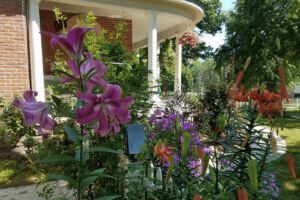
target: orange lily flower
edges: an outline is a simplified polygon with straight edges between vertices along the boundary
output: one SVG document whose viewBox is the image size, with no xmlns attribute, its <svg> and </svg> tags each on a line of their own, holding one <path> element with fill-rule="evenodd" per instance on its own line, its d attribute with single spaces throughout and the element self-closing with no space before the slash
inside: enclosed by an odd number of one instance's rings
<svg viewBox="0 0 300 200">
<path fill-rule="evenodd" d="M 161 159 L 163 158 L 167 160 L 167 162 L 170 162 L 170 157 L 173 153 L 172 149 L 174 148 L 172 147 L 166 147 L 163 141 L 160 146 L 158 152 L 157 149 L 158 145 L 157 143 L 154 147 L 154 148 L 155 153 L 157 150 L 158 155 L 162 158 Z"/>
</svg>

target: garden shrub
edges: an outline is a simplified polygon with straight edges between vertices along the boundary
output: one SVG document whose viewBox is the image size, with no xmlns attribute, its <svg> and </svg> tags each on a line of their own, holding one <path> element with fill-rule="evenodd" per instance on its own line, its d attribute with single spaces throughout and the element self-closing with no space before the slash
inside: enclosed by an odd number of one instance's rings
<svg viewBox="0 0 300 200">
<path fill-rule="evenodd" d="M 16 108 L 9 102 L 4 101 L 4 98 L 0 98 L 0 134 L 1 140 L 0 138 L 2 145 L 6 148 L 14 148 L 17 144 L 19 142 L 20 138 L 26 134 L 34 134 L 34 133 L 30 127 L 28 127 L 24 126 L 25 123 L 24 118 L 20 110 Z"/>
</svg>

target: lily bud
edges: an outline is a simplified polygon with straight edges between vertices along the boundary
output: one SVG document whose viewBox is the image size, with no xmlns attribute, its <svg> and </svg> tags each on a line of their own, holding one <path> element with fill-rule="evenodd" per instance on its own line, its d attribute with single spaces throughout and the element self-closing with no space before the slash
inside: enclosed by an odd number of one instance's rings
<svg viewBox="0 0 300 200">
<path fill-rule="evenodd" d="M 272 150 L 273 158 L 276 158 L 277 148 L 277 142 L 275 137 L 274 136 L 273 134 L 271 140 L 271 144 Z"/>
<path fill-rule="evenodd" d="M 245 72 L 248 67 L 251 61 L 251 57 L 249 56 L 246 61 L 244 66 L 244 70 Z"/>
<path fill-rule="evenodd" d="M 250 139 L 251 135 L 249 134 L 247 134 L 241 146 L 241 148 L 244 148 L 246 144 L 247 144 Z"/>
<path fill-rule="evenodd" d="M 245 188 L 239 188 L 238 191 L 238 200 L 248 200 L 248 196 L 247 192 Z"/>
<path fill-rule="evenodd" d="M 166 185 L 169 181 L 172 173 L 174 162 L 174 155 L 172 155 L 170 159 L 168 171 L 164 182 Z"/>
<path fill-rule="evenodd" d="M 201 200 L 200 195 L 199 194 L 195 194 L 194 196 L 194 200 Z"/>
<path fill-rule="evenodd" d="M 181 130 L 180 126 L 181 128 L 180 118 L 177 114 L 176 116 L 175 123 L 175 127 L 176 135 L 180 135 L 181 131 Z"/>
<path fill-rule="evenodd" d="M 202 161 L 202 170 L 201 174 L 204 175 L 206 172 L 208 167 L 209 161 L 209 154 L 205 153 Z"/>
<path fill-rule="evenodd" d="M 191 135 L 187 132 L 186 131 L 183 133 L 183 137 L 182 152 L 182 158 L 185 157 L 188 151 L 189 143 L 190 143 L 190 139 Z"/>
<path fill-rule="evenodd" d="M 202 162 L 203 158 L 203 154 L 202 147 L 201 146 L 197 146 L 196 148 L 195 146 L 196 153 L 201 160 Z"/>
<path fill-rule="evenodd" d="M 158 167 L 156 173 L 156 179 L 160 181 L 161 183 L 162 181 L 162 171 L 160 167 Z M 156 186 L 159 188 L 161 188 L 161 186 Z M 159 185 L 160 185 L 160 184 L 159 183 Z"/>
<path fill-rule="evenodd" d="M 258 193 L 258 187 L 257 170 L 257 163 L 253 160 L 251 158 L 248 162 L 248 174 L 250 181 L 250 185 L 254 192 L 254 193 Z"/>
<path fill-rule="evenodd" d="M 296 179 L 296 174 L 294 168 L 294 163 L 293 158 L 291 153 L 287 153 L 286 156 L 286 160 L 291 173 L 294 179 L 295 177 Z"/>
</svg>

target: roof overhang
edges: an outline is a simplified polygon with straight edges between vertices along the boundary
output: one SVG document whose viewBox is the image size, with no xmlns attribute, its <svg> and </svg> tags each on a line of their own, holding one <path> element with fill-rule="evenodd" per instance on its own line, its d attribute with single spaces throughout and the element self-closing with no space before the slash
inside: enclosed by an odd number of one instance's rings
<svg viewBox="0 0 300 200">
<path fill-rule="evenodd" d="M 148 16 L 150 12 L 156 12 L 158 17 L 157 22 L 158 41 L 161 41 L 167 38 L 170 38 L 194 28 L 195 24 L 201 21 L 203 17 L 203 10 L 198 6 L 192 3 L 182 0 L 63 0 L 65 1 L 57 0 L 43 0 L 40 4 L 40 9 L 52 9 L 56 7 L 60 8 L 62 12 L 85 13 L 92 10 L 97 16 L 103 16 L 115 18 L 120 18 L 122 17 L 126 19 L 132 20 L 133 31 L 132 35 L 133 47 L 135 49 L 147 45 L 148 29 Z"/>
</svg>

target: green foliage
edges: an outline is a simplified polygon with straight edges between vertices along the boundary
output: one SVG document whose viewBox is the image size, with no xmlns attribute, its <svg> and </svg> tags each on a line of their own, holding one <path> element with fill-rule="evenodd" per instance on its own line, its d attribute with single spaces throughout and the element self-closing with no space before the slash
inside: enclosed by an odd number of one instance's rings
<svg viewBox="0 0 300 200">
<path fill-rule="evenodd" d="M 298 80 L 300 76 L 299 71 L 300 64 L 299 59 L 299 9 L 299 1 L 293 0 L 281 0 L 277 1 L 261 0 L 248 1 L 240 0 L 236 2 L 235 10 L 230 12 L 228 20 L 226 24 L 226 32 L 227 42 L 217 51 L 216 59 L 218 67 L 232 63 L 232 59 L 236 62 L 235 69 L 236 74 L 242 71 L 242 67 L 248 57 L 251 56 L 251 62 L 244 75 L 243 84 L 246 84 L 246 87 L 260 85 L 264 83 L 275 91 L 279 87 L 280 79 L 276 69 L 281 64 L 284 68 L 287 84 L 292 82 Z"/>
<path fill-rule="evenodd" d="M 216 32 L 221 30 L 221 26 L 222 24 L 225 20 L 225 15 L 222 11 L 221 9 L 222 7 L 220 0 L 187 0 L 198 5 L 203 9 L 204 13 L 204 17 L 202 21 L 197 24 L 197 26 L 200 30 L 200 32 L 203 32 L 211 34 L 215 34 Z"/>
<path fill-rule="evenodd" d="M 11 148 L 15 147 L 17 143 L 18 143 L 20 138 L 26 134 L 34 134 L 34 133 L 30 127 L 26 127 L 25 125 L 25 121 L 21 111 L 15 107 L 9 102 L 5 102 L 3 98 L 0 97 L 0 139 L 2 144 L 6 147 Z"/>
</svg>

